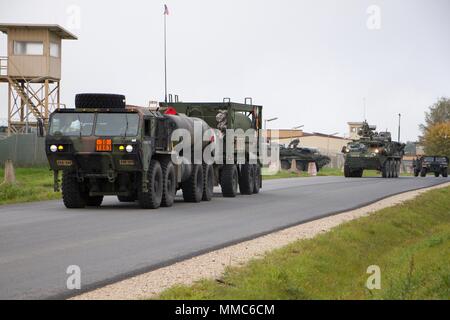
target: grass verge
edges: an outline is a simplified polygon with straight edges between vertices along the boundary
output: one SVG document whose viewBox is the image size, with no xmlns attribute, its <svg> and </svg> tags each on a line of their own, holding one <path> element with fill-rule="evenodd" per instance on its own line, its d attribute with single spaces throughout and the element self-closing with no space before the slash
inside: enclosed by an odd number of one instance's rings
<svg viewBox="0 0 450 320">
<path fill-rule="evenodd" d="M 329 232 L 308 240 L 302 240 L 280 249 L 268 253 L 263 259 L 253 260 L 243 267 L 228 268 L 224 275 L 219 281 L 209 280 L 202 280 L 191 286 L 175 286 L 160 294 L 160 299 L 450 299 L 450 187 L 427 192 L 414 199 L 399 205 L 381 210 L 372 215 L 343 224 Z M 367 268 L 372 265 L 380 266 L 381 273 L 381 290 L 370 290 L 365 287 L 368 279 Z"/>
<path fill-rule="evenodd" d="M 263 175 L 263 180 L 268 180 L 288 178 L 309 177 L 308 173 L 306 172 L 300 172 L 296 173 L 294 172 L 290 172 L 286 170 L 282 170 L 277 173 L 278 174 L 272 175 Z M 342 170 L 338 169 L 330 168 L 322 168 L 317 174 L 317 176 L 342 176 L 344 175 Z M 380 176 L 380 174 L 375 170 L 365 170 L 364 173 L 363 177 L 373 177 Z"/>
<path fill-rule="evenodd" d="M 0 205 L 5 204 L 55 199 L 60 198 L 60 193 L 55 193 L 53 190 L 53 175 L 49 168 L 43 167 L 37 168 L 16 168 L 15 174 L 17 182 L 14 184 L 0 184 Z M 3 181 L 4 173 L 4 169 L 0 169 L 0 182 Z"/>
</svg>

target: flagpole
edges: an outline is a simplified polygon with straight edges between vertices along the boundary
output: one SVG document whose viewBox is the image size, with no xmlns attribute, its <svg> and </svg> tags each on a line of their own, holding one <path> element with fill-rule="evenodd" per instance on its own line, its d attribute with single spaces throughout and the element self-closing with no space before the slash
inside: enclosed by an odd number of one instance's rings
<svg viewBox="0 0 450 320">
<path fill-rule="evenodd" d="M 167 91 L 167 45 L 166 24 L 166 11 L 164 14 L 164 65 L 165 83 L 165 103 L 167 103 L 167 96 L 168 98 Z"/>
</svg>

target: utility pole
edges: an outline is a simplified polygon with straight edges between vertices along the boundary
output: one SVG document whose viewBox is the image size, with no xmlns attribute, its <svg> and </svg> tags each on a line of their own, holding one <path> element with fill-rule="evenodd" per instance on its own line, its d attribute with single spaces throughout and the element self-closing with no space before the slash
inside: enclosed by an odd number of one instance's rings
<svg viewBox="0 0 450 320">
<path fill-rule="evenodd" d="M 398 116 L 399 116 L 398 131 L 398 142 L 400 142 L 401 125 L 401 115 L 399 112 Z"/>
<path fill-rule="evenodd" d="M 169 11 L 167 5 L 164 5 L 164 66 L 165 86 L 165 102 L 166 104 L 168 102 L 167 97 L 168 99 L 167 86 L 167 37 L 166 20 L 166 16 L 169 15 Z"/>
</svg>

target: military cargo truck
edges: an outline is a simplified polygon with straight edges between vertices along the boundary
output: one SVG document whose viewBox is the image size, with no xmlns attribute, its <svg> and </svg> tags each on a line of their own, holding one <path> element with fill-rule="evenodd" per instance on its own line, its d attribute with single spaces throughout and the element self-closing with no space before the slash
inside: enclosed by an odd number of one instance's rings
<svg viewBox="0 0 450 320">
<path fill-rule="evenodd" d="M 236 139 L 236 137 L 231 137 L 229 129 L 234 131 L 240 129 L 244 132 L 250 129 L 254 132 L 256 143 L 255 149 L 249 148 L 249 141 L 245 139 L 245 158 L 243 162 L 239 160 L 236 142 L 234 151 L 230 154 L 226 154 L 226 149 L 224 146 L 222 157 L 223 163 L 215 163 L 214 167 L 214 185 L 220 185 L 222 189 L 222 193 L 224 197 L 235 197 L 239 189 L 241 194 L 249 195 L 254 194 L 259 192 L 262 186 L 261 165 L 261 147 L 259 141 L 260 132 L 262 123 L 262 106 L 253 105 L 251 97 L 246 99 L 244 104 L 231 102 L 230 99 L 225 98 L 222 102 L 205 103 L 189 102 L 178 102 L 160 103 L 161 111 L 173 110 L 177 113 L 185 114 L 189 117 L 195 117 L 204 120 L 211 128 L 215 128 L 220 132 L 225 147 L 227 139 Z M 251 162 L 251 158 L 258 160 Z"/>
<path fill-rule="evenodd" d="M 82 208 L 86 206 L 100 206 L 105 195 L 116 195 L 121 202 L 130 202 L 138 200 L 142 208 L 157 208 L 161 206 L 169 207 L 173 205 L 176 191 L 182 189 L 184 201 L 190 202 L 209 201 L 213 194 L 213 165 L 194 164 L 191 158 L 176 164 L 171 161 L 174 145 L 170 139 L 172 131 L 182 128 L 191 132 L 195 122 L 199 122 L 204 132 L 210 128 L 204 120 L 180 114 L 175 115 L 165 114 L 149 108 L 126 105 L 124 96 L 107 94 L 76 94 L 75 109 L 59 109 L 50 115 L 48 132 L 45 140 L 47 157 L 51 168 L 54 172 L 54 188 L 57 192 L 60 188 L 59 172 L 62 172 L 62 197 L 66 208 Z M 42 134 L 44 129 L 40 123 L 38 131 Z"/>
<path fill-rule="evenodd" d="M 449 161 L 448 157 L 444 156 L 422 156 L 414 160 L 413 164 L 414 176 L 418 176 L 425 177 L 429 173 L 434 173 L 435 177 L 443 176 L 441 177 L 448 177 L 448 169 Z"/>
<path fill-rule="evenodd" d="M 345 156 L 344 171 L 345 177 L 362 177 L 364 170 L 368 169 L 380 171 L 383 178 L 395 178 L 399 177 L 401 161 L 404 154 L 405 144 L 392 141 L 390 132 L 376 132 L 376 127 L 368 124 L 365 120 L 362 127 L 358 133 L 360 138 L 343 147 L 342 152 Z"/>
</svg>

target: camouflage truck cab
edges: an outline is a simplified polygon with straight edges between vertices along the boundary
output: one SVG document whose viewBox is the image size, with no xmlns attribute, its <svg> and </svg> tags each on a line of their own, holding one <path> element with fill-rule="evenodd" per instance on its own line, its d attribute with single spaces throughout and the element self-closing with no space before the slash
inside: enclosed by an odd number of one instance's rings
<svg viewBox="0 0 450 320">
<path fill-rule="evenodd" d="M 448 177 L 448 169 L 449 161 L 448 157 L 444 156 L 422 156 L 414 160 L 413 164 L 414 176 L 418 176 L 425 177 L 429 173 L 434 173 L 435 177 L 443 176 L 441 177 Z"/>
<path fill-rule="evenodd" d="M 81 208 L 87 206 L 100 206 L 105 195 L 116 195 L 121 202 L 131 202 L 138 200 L 141 208 L 157 208 L 161 206 L 172 206 L 177 189 L 182 189 L 184 200 L 188 202 L 198 202 L 202 200 L 211 200 L 212 195 L 211 170 L 210 166 L 188 163 L 174 164 L 171 159 L 174 146 L 170 140 L 171 134 L 176 128 L 193 126 L 194 121 L 200 121 L 204 129 L 209 128 L 203 120 L 191 118 L 181 115 L 176 116 L 163 114 L 149 108 L 125 105 L 125 96 L 105 94 L 78 94 L 76 98 L 76 109 L 58 110 L 51 114 L 46 139 L 46 152 L 51 169 L 54 173 L 54 182 L 55 192 L 60 189 L 59 171 L 62 171 L 62 195 L 65 206 L 69 208 Z"/>
<path fill-rule="evenodd" d="M 383 178 L 395 178 L 399 177 L 401 161 L 404 154 L 405 144 L 392 141 L 390 132 L 375 132 L 376 127 L 370 125 L 365 121 L 359 132 L 360 139 L 350 142 L 347 146 L 343 147 L 342 151 L 345 155 L 344 172 L 345 177 L 362 177 L 364 170 L 368 169 L 380 171 Z"/>
</svg>

